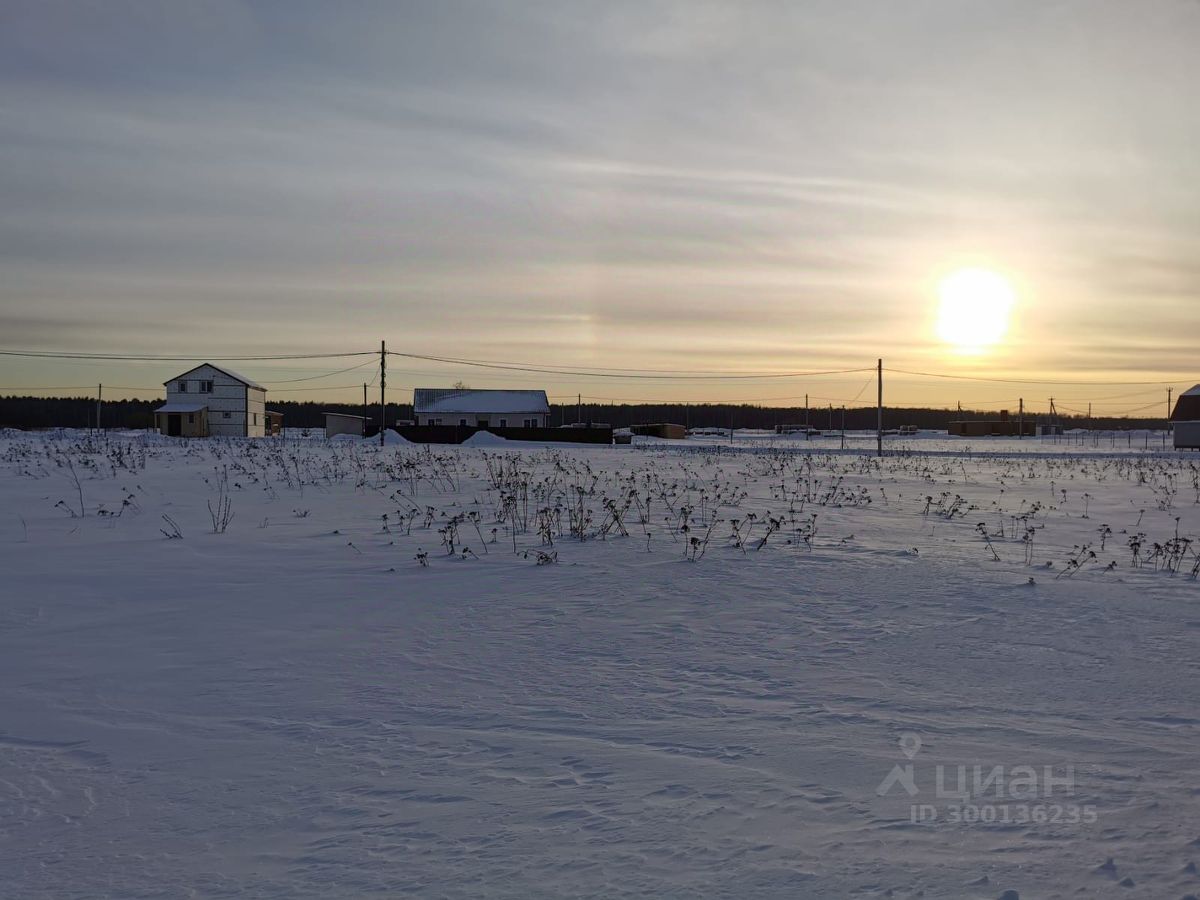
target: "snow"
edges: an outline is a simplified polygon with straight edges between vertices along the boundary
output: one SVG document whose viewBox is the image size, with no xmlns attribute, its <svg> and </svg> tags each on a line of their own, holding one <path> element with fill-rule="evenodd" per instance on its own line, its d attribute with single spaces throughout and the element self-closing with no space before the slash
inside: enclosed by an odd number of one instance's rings
<svg viewBox="0 0 1200 900">
<path fill-rule="evenodd" d="M 1199 585 L 1188 540 L 1200 533 L 1197 456 L 1094 443 L 906 438 L 882 461 L 833 440 L 754 436 L 628 446 L 393 446 L 302 438 L 180 440 L 130 433 L 93 441 L 80 432 L 0 435 L 0 894 L 21 898 L 106 897 L 918 897 L 1180 897 L 1200 890 L 1192 864 L 1200 854 Z M 935 794 L 937 765 L 953 787 L 958 766 L 1073 774 L 1073 789 L 1019 802 L 979 796 L 965 805 Z M 908 765 L 919 793 L 878 792 L 895 767 Z M 211 533 L 224 478 L 234 517 L 226 533 Z M 1010 822 L 950 822 L 954 810 L 988 810 Z M 913 803 L 935 808 L 933 823 L 913 822 Z M 709 536 L 700 559 L 688 562 L 689 541 Z"/>
<path fill-rule="evenodd" d="M 405 438 L 396 431 L 389 428 L 385 433 L 384 438 L 385 445 L 390 446 L 411 446 L 412 442 Z M 379 444 L 379 435 L 361 438 L 363 442 L 370 443 Z"/>
<path fill-rule="evenodd" d="M 487 431 L 478 431 L 463 441 L 462 446 L 477 447 L 487 447 L 504 446 L 510 443 L 507 439 Z"/>
</svg>

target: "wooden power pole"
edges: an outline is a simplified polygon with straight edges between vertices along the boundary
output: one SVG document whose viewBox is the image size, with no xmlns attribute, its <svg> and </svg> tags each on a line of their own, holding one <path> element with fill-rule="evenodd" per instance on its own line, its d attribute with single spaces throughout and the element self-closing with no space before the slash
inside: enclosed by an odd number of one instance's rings
<svg viewBox="0 0 1200 900">
<path fill-rule="evenodd" d="M 386 416 L 386 401 L 385 397 L 386 379 L 386 342 L 381 340 L 380 373 L 380 404 L 381 412 L 380 445 L 381 447 L 385 446 Z"/>
<path fill-rule="evenodd" d="M 877 456 L 882 457 L 883 415 L 883 395 L 882 372 L 882 359 L 877 359 Z"/>
</svg>

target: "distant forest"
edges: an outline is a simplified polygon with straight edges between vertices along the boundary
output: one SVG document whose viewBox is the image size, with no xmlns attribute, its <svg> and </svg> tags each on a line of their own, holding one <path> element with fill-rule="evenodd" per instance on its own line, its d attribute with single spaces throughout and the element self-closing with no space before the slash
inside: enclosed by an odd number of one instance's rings
<svg viewBox="0 0 1200 900">
<path fill-rule="evenodd" d="M 622 427 L 638 424 L 677 423 L 693 427 L 773 429 L 777 425 L 804 425 L 805 408 L 722 404 L 648 404 L 596 405 L 552 405 L 551 425 L 569 424 L 578 420 Z M 0 427 L 23 429 L 46 429 L 58 427 L 89 428 L 96 425 L 96 402 L 94 398 L 59 398 L 0 396 Z M 324 428 L 323 412 L 341 412 L 372 417 L 370 430 L 378 431 L 379 406 L 375 404 L 365 414 L 360 404 L 279 401 L 269 400 L 268 408 L 284 413 L 284 427 Z M 945 429 L 950 421 L 961 419 L 998 419 L 997 411 L 884 407 L 884 428 L 912 425 L 925 429 Z M 145 429 L 153 426 L 153 410 L 164 402 L 160 399 L 104 401 L 100 422 L 104 428 Z M 1058 420 L 1066 427 L 1091 427 L 1101 429 L 1163 428 L 1163 418 L 1091 418 L 1063 415 Z M 842 409 L 814 408 L 808 414 L 811 427 L 823 431 L 842 428 Z M 859 407 L 845 410 L 845 426 L 849 431 L 875 428 L 876 409 Z M 389 424 L 412 417 L 412 404 L 387 404 L 387 417 Z M 1037 421 L 1045 420 L 1045 416 L 1030 416 Z"/>
</svg>

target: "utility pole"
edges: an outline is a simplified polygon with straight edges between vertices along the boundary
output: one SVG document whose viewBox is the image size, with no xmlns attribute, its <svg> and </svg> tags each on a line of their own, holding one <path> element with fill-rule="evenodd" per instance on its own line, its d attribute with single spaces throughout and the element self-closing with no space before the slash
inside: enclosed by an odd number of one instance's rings
<svg viewBox="0 0 1200 900">
<path fill-rule="evenodd" d="M 363 382 L 363 400 L 362 409 L 364 420 L 369 418 L 368 403 L 368 384 Z"/>
<path fill-rule="evenodd" d="M 877 456 L 882 457 L 883 415 L 883 393 L 882 370 L 882 359 L 877 359 Z"/>
<path fill-rule="evenodd" d="M 1023 423 L 1024 410 L 1023 405 L 1023 398 L 1019 398 L 1019 405 L 1018 428 L 1018 435 L 1019 439 L 1023 439 L 1024 434 Z"/>
<path fill-rule="evenodd" d="M 805 433 L 806 440 L 807 442 L 810 438 L 809 434 L 810 428 L 809 396 L 806 392 L 805 399 Z"/>
<path fill-rule="evenodd" d="M 577 413 L 576 424 L 582 423 L 581 402 L 581 394 L 577 394 Z"/>
<path fill-rule="evenodd" d="M 845 405 L 841 409 L 841 449 L 845 450 Z"/>
<path fill-rule="evenodd" d="M 1172 397 L 1173 387 L 1167 387 L 1167 419 L 1169 423 L 1172 413 Z"/>
<path fill-rule="evenodd" d="M 96 410 L 96 427 L 97 431 L 102 431 L 102 384 L 99 383 Z"/>
<path fill-rule="evenodd" d="M 380 445 L 381 447 L 385 446 L 386 416 L 386 401 L 385 397 L 386 379 L 386 342 L 381 340 L 380 373 L 380 408 L 381 412 Z"/>
</svg>

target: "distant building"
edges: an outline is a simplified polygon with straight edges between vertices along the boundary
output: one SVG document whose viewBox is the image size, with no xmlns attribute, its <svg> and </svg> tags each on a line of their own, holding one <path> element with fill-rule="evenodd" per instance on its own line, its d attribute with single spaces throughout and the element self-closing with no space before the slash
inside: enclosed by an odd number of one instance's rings
<svg viewBox="0 0 1200 900">
<path fill-rule="evenodd" d="M 657 438 L 680 440 L 687 439 L 687 430 L 683 425 L 666 423 L 655 423 L 657 424 L 634 425 L 630 427 L 630 431 L 633 435 L 659 437 Z"/>
<path fill-rule="evenodd" d="M 1175 449 L 1200 449 L 1200 384 L 1179 395 L 1171 416 L 1173 428 Z"/>
<path fill-rule="evenodd" d="M 325 437 L 329 438 L 342 434 L 348 434 L 358 436 L 364 436 L 366 427 L 367 417 L 341 413 L 323 412 L 325 420 Z"/>
<path fill-rule="evenodd" d="M 229 369 L 204 363 L 166 382 L 166 403 L 154 411 L 156 429 L 164 435 L 190 437 L 229 436 L 262 437 L 268 433 L 268 415 L 265 405 L 265 388 Z M 282 414 L 272 412 L 271 433 L 278 434 L 282 424 Z"/>
<path fill-rule="evenodd" d="M 1035 432 L 1035 424 L 1033 418 L 1011 419 L 1007 410 L 1001 410 L 999 420 L 963 420 L 950 422 L 948 426 L 948 434 L 952 436 L 976 437 L 989 436 L 1033 436 Z"/>
<path fill-rule="evenodd" d="M 414 417 L 418 426 L 432 425 L 511 428 L 536 428 L 549 426 L 550 409 L 546 393 L 542 390 L 502 390 L 444 389 L 416 388 L 414 392 Z"/>
</svg>

